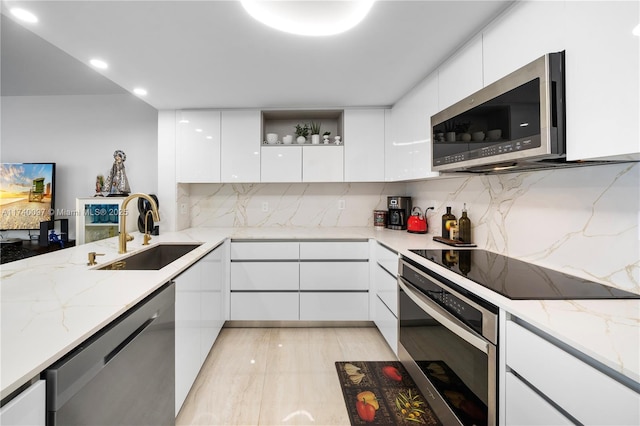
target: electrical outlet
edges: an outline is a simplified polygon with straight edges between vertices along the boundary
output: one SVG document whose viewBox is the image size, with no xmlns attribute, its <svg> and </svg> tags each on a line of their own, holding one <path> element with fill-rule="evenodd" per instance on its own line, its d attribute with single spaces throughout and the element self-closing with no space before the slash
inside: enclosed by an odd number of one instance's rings
<svg viewBox="0 0 640 426">
<path fill-rule="evenodd" d="M 269 207 L 268 202 L 263 202 L 262 205 L 262 212 L 267 212 L 269 211 Z"/>
<path fill-rule="evenodd" d="M 338 201 L 338 209 L 340 210 L 344 210 L 345 208 L 345 200 L 342 199 Z"/>
</svg>

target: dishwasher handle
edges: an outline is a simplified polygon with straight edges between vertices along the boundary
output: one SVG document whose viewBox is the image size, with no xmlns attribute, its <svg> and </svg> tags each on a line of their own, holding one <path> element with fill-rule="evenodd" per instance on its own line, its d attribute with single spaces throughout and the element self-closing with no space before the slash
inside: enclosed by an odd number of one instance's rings
<svg viewBox="0 0 640 426">
<path fill-rule="evenodd" d="M 46 380 L 47 392 L 47 411 L 56 411 L 66 403 L 99 373 L 107 364 L 111 360 L 139 335 L 152 325 L 159 316 L 168 309 L 172 309 L 175 302 L 175 287 L 172 282 L 166 284 L 111 324 L 81 344 L 68 355 L 45 371 L 44 375 Z"/>
</svg>

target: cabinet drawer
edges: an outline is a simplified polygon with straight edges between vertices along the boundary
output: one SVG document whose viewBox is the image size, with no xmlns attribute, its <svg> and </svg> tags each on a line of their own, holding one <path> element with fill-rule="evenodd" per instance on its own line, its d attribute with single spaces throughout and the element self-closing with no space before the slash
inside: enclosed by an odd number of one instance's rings
<svg viewBox="0 0 640 426">
<path fill-rule="evenodd" d="M 377 327 L 395 354 L 398 355 L 398 319 L 386 306 L 379 297 L 375 297 L 375 312 L 374 321 Z"/>
<path fill-rule="evenodd" d="M 512 321 L 508 321 L 506 329 L 506 362 L 508 366 L 573 417 L 585 424 L 614 425 L 623 425 L 640 424 L 640 413 L 639 409 L 640 396 L 629 388 L 544 339 Z"/>
<path fill-rule="evenodd" d="M 395 277 L 397 277 L 398 267 L 398 254 L 391 250 L 380 244 L 376 244 L 375 249 L 375 257 L 377 262 L 381 267 L 385 269 Z"/>
<path fill-rule="evenodd" d="M 297 291 L 299 288 L 299 266 L 298 262 L 232 262 L 230 265 L 230 290 L 288 290 Z"/>
<path fill-rule="evenodd" d="M 506 425 L 537 425 L 541 426 L 550 425 L 572 425 L 573 423 L 543 398 L 535 392 L 513 374 L 507 371 L 506 376 Z"/>
<path fill-rule="evenodd" d="M 266 293 L 254 292 L 249 293 L 231 293 L 230 306 L 230 319 L 233 320 L 298 320 L 299 316 L 299 292 L 289 293 L 270 292 Z"/>
<path fill-rule="evenodd" d="M 356 261 L 358 262 L 300 262 L 300 290 L 363 290 L 365 291 L 369 289 L 369 269 L 368 262 Z"/>
<path fill-rule="evenodd" d="M 300 259 L 333 260 L 369 260 L 369 245 L 368 241 L 346 241 L 344 242 L 300 242 Z"/>
<path fill-rule="evenodd" d="M 355 292 L 349 293 L 335 292 L 321 292 L 319 293 L 311 292 L 300 293 L 300 319 L 312 321 L 325 321 L 323 320 L 336 321 L 369 320 L 369 299 L 368 292 Z"/>
<path fill-rule="evenodd" d="M 379 265 L 374 270 L 374 283 L 376 295 L 380 298 L 392 313 L 397 316 L 398 302 L 398 292 L 397 279 Z"/>
<path fill-rule="evenodd" d="M 299 256 L 299 242 L 231 242 L 231 260 L 297 260 Z"/>
</svg>

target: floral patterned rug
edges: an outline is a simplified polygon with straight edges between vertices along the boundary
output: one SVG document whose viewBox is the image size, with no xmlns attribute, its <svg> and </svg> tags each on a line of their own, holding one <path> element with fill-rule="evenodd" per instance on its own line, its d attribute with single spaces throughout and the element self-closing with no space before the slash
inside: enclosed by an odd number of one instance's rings
<svg viewBox="0 0 640 426">
<path fill-rule="evenodd" d="M 400 362 L 396 361 L 382 362 L 373 362 L 352 361 L 335 363 L 348 413 L 352 425 L 442 425 L 433 412 L 409 375 Z"/>
</svg>

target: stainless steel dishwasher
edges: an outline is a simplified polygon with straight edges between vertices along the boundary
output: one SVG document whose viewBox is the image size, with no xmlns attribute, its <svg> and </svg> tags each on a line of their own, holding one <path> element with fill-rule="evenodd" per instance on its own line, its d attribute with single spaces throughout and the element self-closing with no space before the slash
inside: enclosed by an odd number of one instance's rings
<svg viewBox="0 0 640 426">
<path fill-rule="evenodd" d="M 64 358 L 45 371 L 47 391 L 47 425 L 175 425 L 174 407 L 175 401 L 175 283 L 167 283 L 108 326 L 86 341 Z"/>
</svg>

